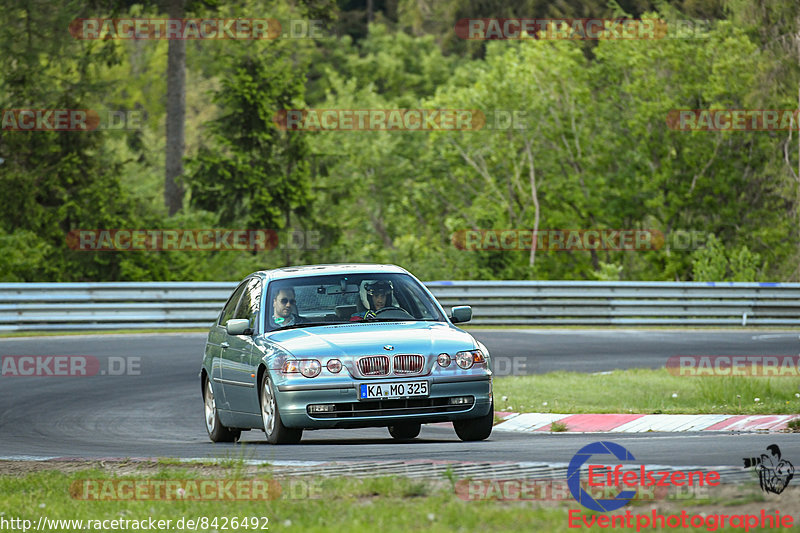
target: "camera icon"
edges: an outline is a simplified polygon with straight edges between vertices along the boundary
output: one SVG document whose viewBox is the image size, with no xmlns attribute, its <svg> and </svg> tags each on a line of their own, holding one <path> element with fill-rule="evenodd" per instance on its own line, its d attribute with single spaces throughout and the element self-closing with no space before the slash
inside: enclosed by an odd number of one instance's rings
<svg viewBox="0 0 800 533">
<path fill-rule="evenodd" d="M 753 468 L 762 464 L 762 459 L 759 457 L 752 457 L 750 458 L 744 458 L 743 460 L 744 464 L 744 468 Z"/>
</svg>

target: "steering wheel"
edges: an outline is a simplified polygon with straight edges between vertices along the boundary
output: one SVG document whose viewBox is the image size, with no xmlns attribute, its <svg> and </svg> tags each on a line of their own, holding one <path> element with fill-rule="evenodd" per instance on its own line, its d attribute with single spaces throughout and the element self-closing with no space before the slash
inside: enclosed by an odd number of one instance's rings
<svg viewBox="0 0 800 533">
<path fill-rule="evenodd" d="M 385 313 L 386 312 L 396 312 L 399 316 L 387 316 L 384 318 L 413 318 L 412 315 L 402 308 L 397 306 L 387 306 L 373 312 L 376 317 Z"/>
</svg>

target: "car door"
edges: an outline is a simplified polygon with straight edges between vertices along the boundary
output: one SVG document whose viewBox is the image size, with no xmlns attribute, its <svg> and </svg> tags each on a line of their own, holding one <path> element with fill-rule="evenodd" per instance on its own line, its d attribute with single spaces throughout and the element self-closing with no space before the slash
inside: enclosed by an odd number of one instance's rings
<svg viewBox="0 0 800 533">
<path fill-rule="evenodd" d="M 259 278 L 252 278 L 246 285 L 233 317 L 235 319 L 246 319 L 250 321 L 251 334 L 245 335 L 227 335 L 228 346 L 223 353 L 222 375 L 226 397 L 232 411 L 252 413 L 258 412 L 255 370 L 251 363 L 251 355 L 255 349 L 253 335 L 256 331 L 258 312 L 261 303 L 262 283 Z"/>
<path fill-rule="evenodd" d="M 226 397 L 222 371 L 225 353 L 229 347 L 228 335 L 225 329 L 225 323 L 234 316 L 236 309 L 247 284 L 246 282 L 242 282 L 231 295 L 220 314 L 217 321 L 210 330 L 205 350 L 212 355 L 211 366 L 211 378 L 214 384 L 215 398 L 218 408 L 229 410 L 229 403 Z"/>
</svg>

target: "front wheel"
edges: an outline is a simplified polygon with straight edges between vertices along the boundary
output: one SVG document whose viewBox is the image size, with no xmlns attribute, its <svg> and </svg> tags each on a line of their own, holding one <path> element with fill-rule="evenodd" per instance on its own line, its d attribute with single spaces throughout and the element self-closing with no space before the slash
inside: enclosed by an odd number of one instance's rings
<svg viewBox="0 0 800 533">
<path fill-rule="evenodd" d="M 493 427 L 494 417 L 493 399 L 490 408 L 487 414 L 481 417 L 473 419 L 459 420 L 453 422 L 454 428 L 459 438 L 463 441 L 477 441 L 484 440 L 490 436 Z"/>
<path fill-rule="evenodd" d="M 267 441 L 271 444 L 295 444 L 301 441 L 302 435 L 302 429 L 287 428 L 283 424 L 280 415 L 275 396 L 273 385 L 269 377 L 269 373 L 265 370 L 261 381 L 260 390 L 260 399 L 262 419 Z"/>
<path fill-rule="evenodd" d="M 221 424 L 216 406 L 214 393 L 210 379 L 206 378 L 203 389 L 204 401 L 204 410 L 206 426 L 211 442 L 237 442 L 242 431 L 228 428 Z"/>
<path fill-rule="evenodd" d="M 417 437 L 421 430 L 421 423 L 400 423 L 398 424 L 387 427 L 390 434 L 394 439 L 404 441 L 413 439 Z"/>
</svg>

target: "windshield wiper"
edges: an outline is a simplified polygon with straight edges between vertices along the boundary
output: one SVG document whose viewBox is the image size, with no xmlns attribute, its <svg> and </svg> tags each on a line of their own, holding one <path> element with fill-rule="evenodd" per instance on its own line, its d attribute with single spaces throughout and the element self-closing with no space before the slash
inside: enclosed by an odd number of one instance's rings
<svg viewBox="0 0 800 533">
<path fill-rule="evenodd" d="M 411 317 L 409 318 L 385 318 L 378 317 L 374 318 L 363 320 L 363 322 L 381 322 L 385 321 L 390 322 L 395 321 L 399 322 L 404 321 L 427 321 L 424 319 L 419 319 Z"/>
</svg>

